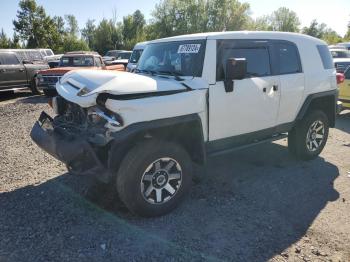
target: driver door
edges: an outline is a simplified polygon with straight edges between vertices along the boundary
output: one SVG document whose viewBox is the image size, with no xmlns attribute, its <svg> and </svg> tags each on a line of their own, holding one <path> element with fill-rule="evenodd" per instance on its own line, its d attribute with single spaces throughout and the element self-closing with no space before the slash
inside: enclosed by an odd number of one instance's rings
<svg viewBox="0 0 350 262">
<path fill-rule="evenodd" d="M 279 82 L 279 77 L 272 74 L 270 59 L 269 45 L 267 41 L 246 40 L 217 40 L 217 62 L 216 83 L 209 88 L 209 138 L 210 144 L 216 144 L 215 150 L 230 148 L 238 143 L 243 143 L 249 140 L 269 135 L 276 124 L 278 114 L 280 97 Z M 225 66 L 227 58 L 245 58 L 247 62 L 247 76 L 241 80 L 233 80 L 234 88 L 232 92 L 226 92 L 224 83 L 225 73 Z M 221 143 L 212 143 L 212 141 L 219 142 Z"/>
</svg>

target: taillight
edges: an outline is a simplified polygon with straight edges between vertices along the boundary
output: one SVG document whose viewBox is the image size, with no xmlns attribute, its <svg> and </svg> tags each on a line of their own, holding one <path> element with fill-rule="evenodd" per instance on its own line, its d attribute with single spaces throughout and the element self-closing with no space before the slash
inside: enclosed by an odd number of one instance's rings
<svg viewBox="0 0 350 262">
<path fill-rule="evenodd" d="M 340 73 L 336 73 L 337 84 L 339 85 L 339 84 L 343 83 L 345 79 L 344 74 Z"/>
</svg>

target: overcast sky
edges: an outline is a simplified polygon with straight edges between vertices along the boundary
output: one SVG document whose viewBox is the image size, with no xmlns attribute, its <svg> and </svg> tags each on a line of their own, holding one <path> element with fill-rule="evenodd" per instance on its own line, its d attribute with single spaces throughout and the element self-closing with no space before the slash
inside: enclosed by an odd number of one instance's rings
<svg viewBox="0 0 350 262">
<path fill-rule="evenodd" d="M 251 5 L 251 16 L 256 17 L 270 13 L 282 6 L 288 7 L 297 13 L 303 26 L 309 25 L 312 20 L 316 18 L 320 22 L 326 23 L 330 27 L 336 31 L 342 36 L 347 32 L 347 24 L 350 19 L 350 0 L 295 0 L 291 1 L 273 0 L 245 0 Z M 111 18 L 114 8 L 117 12 L 117 17 L 119 21 L 124 16 L 133 13 L 136 9 L 140 9 L 144 14 L 147 20 L 151 18 L 151 12 L 154 8 L 155 4 L 160 0 L 67 0 L 37 0 L 38 4 L 43 5 L 47 13 L 52 16 L 57 15 L 62 16 L 65 14 L 74 14 L 78 20 L 80 28 L 83 28 L 85 23 L 88 18 L 99 21 L 104 17 Z M 16 18 L 16 14 L 18 7 L 19 0 L 1 0 L 0 7 L 0 28 L 3 28 L 8 35 L 12 36 L 13 32 L 13 26 L 12 21 Z"/>
</svg>

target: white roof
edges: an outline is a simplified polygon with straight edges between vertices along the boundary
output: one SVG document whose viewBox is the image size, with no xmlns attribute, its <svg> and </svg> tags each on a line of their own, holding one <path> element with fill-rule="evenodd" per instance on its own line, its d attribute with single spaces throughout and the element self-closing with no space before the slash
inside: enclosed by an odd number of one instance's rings
<svg viewBox="0 0 350 262">
<path fill-rule="evenodd" d="M 150 41 L 149 43 L 165 42 L 174 41 L 194 40 L 207 39 L 273 39 L 280 40 L 299 41 L 297 40 L 309 41 L 320 44 L 327 44 L 321 40 L 307 35 L 296 33 L 284 32 L 262 31 L 228 31 L 226 32 L 214 32 L 191 34 L 187 35 L 183 35 L 171 37 Z"/>
</svg>

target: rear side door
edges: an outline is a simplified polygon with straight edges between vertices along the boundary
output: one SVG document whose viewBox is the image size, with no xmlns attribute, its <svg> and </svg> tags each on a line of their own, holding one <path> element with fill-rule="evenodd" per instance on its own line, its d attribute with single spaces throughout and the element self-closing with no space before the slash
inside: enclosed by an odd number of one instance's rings
<svg viewBox="0 0 350 262">
<path fill-rule="evenodd" d="M 24 66 L 18 59 L 14 53 L 1 53 L 0 56 L 1 65 L 0 67 L 0 71 L 1 87 L 11 88 L 20 87 L 27 85 L 27 78 L 26 71 Z"/>
<path fill-rule="evenodd" d="M 300 58 L 297 46 L 294 43 L 287 41 L 276 40 L 272 42 L 272 65 L 274 74 L 279 75 L 280 83 L 280 102 L 279 111 L 276 124 L 280 125 L 293 122 L 295 119 L 302 102 L 303 95 L 305 87 L 305 81 Z"/>
</svg>

